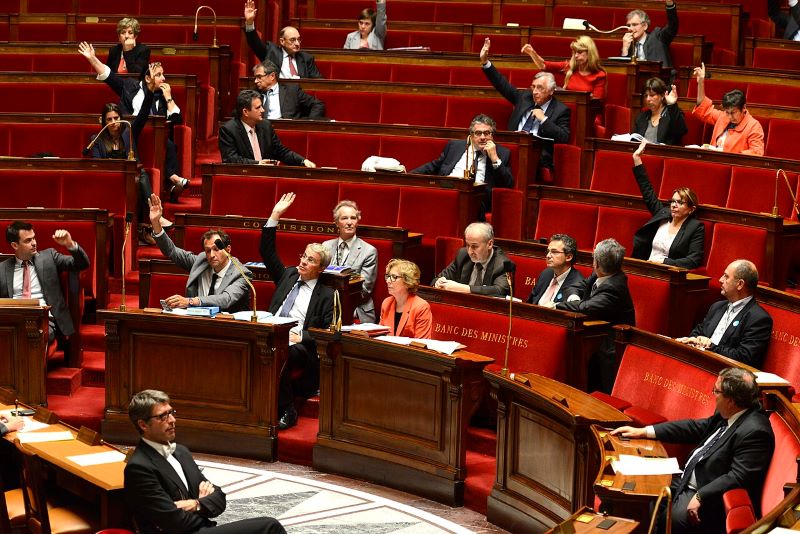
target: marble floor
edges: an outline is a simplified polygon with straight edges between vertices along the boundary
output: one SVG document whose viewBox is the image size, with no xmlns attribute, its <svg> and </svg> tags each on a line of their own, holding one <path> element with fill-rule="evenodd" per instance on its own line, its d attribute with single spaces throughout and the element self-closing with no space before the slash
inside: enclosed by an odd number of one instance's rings
<svg viewBox="0 0 800 534">
<path fill-rule="evenodd" d="M 223 522 L 265 514 L 265 510 L 280 520 L 290 534 L 332 533 L 468 533 L 501 533 L 506 531 L 487 522 L 485 516 L 466 508 L 454 508 L 407 493 L 367 482 L 316 471 L 310 467 L 278 462 L 271 463 L 205 454 L 193 454 L 203 468 L 205 476 L 223 488 L 228 496 L 228 509 L 219 519 Z"/>
</svg>

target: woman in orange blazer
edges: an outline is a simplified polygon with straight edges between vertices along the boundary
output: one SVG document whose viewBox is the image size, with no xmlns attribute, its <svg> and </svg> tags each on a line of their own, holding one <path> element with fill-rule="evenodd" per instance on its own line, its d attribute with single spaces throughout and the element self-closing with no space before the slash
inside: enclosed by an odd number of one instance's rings
<svg viewBox="0 0 800 534">
<path fill-rule="evenodd" d="M 412 262 L 400 259 L 391 259 L 387 265 L 385 278 L 390 296 L 384 300 L 381 307 L 380 324 L 388 327 L 391 335 L 416 338 L 430 338 L 432 333 L 432 317 L 429 304 L 420 297 L 416 296 L 416 291 L 419 286 L 420 272 L 418 266 Z"/>
</svg>

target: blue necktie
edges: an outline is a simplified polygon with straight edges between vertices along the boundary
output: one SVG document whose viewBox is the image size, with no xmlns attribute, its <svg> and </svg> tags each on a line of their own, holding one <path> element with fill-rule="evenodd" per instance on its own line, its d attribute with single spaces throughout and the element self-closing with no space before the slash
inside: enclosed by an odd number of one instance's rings
<svg viewBox="0 0 800 534">
<path fill-rule="evenodd" d="M 724 433 L 728 425 L 727 421 L 723 421 L 721 425 L 718 427 L 716 435 L 698 452 L 694 455 L 686 465 L 676 492 L 675 495 L 677 495 L 686 487 L 697 464 L 713 447 L 718 441 Z"/>
<path fill-rule="evenodd" d="M 290 317 L 290 312 L 293 307 L 300 290 L 300 287 L 305 283 L 299 279 L 294 287 L 289 293 L 284 301 L 279 317 Z"/>
<path fill-rule="evenodd" d="M 522 130 L 528 133 L 531 133 L 534 123 L 536 119 L 533 113 L 533 111 L 537 109 L 541 109 L 539 105 L 535 105 L 532 109 L 529 117 L 524 124 Z"/>
</svg>

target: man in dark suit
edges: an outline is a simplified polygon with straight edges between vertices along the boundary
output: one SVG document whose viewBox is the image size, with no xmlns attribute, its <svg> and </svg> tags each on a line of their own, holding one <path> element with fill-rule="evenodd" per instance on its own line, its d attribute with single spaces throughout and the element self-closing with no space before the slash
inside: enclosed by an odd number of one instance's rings
<svg viewBox="0 0 800 534">
<path fill-rule="evenodd" d="M 726 299 L 713 304 L 703 321 L 694 328 L 688 337 L 676 338 L 678 342 L 684 343 L 725 356 L 760 369 L 769 346 L 773 322 L 771 317 L 756 301 L 754 296 L 758 283 L 758 272 L 754 264 L 748 260 L 738 259 L 729 264 L 720 279 L 721 293 Z"/>
<path fill-rule="evenodd" d="M 508 131 L 524 131 L 542 139 L 540 166 L 553 170 L 553 143 L 568 143 L 570 136 L 570 122 L 571 110 L 553 96 L 556 85 L 555 79 L 551 73 L 540 72 L 535 75 L 529 91 L 516 89 L 489 61 L 490 40 L 487 36 L 481 49 L 480 58 L 483 72 L 498 92 L 514 106 L 508 124 Z"/>
<path fill-rule="evenodd" d="M 253 68 L 256 89 L 261 94 L 262 100 L 268 119 L 325 119 L 325 105 L 319 100 L 304 92 L 298 84 L 279 84 L 278 67 L 268 59 Z"/>
<path fill-rule="evenodd" d="M 797 0 L 789 0 L 789 17 L 780 9 L 780 0 L 767 0 L 768 11 L 768 15 L 775 24 L 778 30 L 783 32 L 784 39 L 793 40 L 800 40 L 800 2 Z"/>
<path fill-rule="evenodd" d="M 195 254 L 175 246 L 170 238 L 163 229 L 160 220 L 163 212 L 159 197 L 153 193 L 149 200 L 150 209 L 149 214 L 156 243 L 164 256 L 190 274 L 186 284 L 186 297 L 176 294 L 164 299 L 170 308 L 186 308 L 194 306 L 217 306 L 222 311 L 231 313 L 250 309 L 250 288 L 242 274 L 228 257 L 231 251 L 230 236 L 220 228 L 207 231 L 202 237 L 203 253 Z M 215 243 L 218 238 L 225 246 L 225 250 L 220 250 Z M 252 277 L 252 273 L 243 266 L 243 270 L 248 277 Z"/>
<path fill-rule="evenodd" d="M 476 222 L 469 224 L 465 230 L 465 239 L 466 247 L 459 249 L 453 262 L 446 267 L 432 282 L 433 286 L 440 289 L 462 293 L 471 293 L 489 296 L 504 297 L 510 294 L 510 287 L 505 273 L 513 264 L 502 251 L 499 247 L 494 246 L 492 225 L 485 222 Z"/>
<path fill-rule="evenodd" d="M 65 337 L 75 333 L 75 328 L 63 295 L 59 278 L 59 272 L 66 271 L 78 272 L 89 267 L 89 259 L 84 250 L 74 241 L 67 230 L 59 229 L 54 233 L 53 238 L 56 243 L 66 248 L 70 252 L 70 256 L 63 255 L 51 248 L 38 251 L 35 233 L 32 224 L 16 220 L 7 227 L 6 238 L 14 252 L 15 257 L 5 260 L 0 266 L 0 298 L 28 299 L 32 298 L 44 300 L 51 308 L 50 315 L 49 341 L 54 341 L 56 326 Z"/>
<path fill-rule="evenodd" d="M 478 216 L 478 221 L 484 221 L 486 212 L 491 212 L 491 197 L 493 187 L 513 187 L 514 180 L 511 173 L 510 158 L 510 150 L 494 143 L 493 136 L 496 131 L 496 123 L 492 118 L 484 114 L 478 114 L 471 122 L 469 130 L 470 136 L 469 141 L 459 140 L 450 140 L 439 158 L 415 169 L 410 173 L 444 176 L 451 176 L 462 178 L 468 176 L 477 183 L 484 183 L 486 187 L 485 194 Z"/>
<path fill-rule="evenodd" d="M 593 253 L 593 263 L 594 271 L 590 277 L 579 283 L 564 290 L 565 300 L 559 303 L 547 304 L 547 307 L 587 314 L 590 318 L 606 321 L 611 325 L 624 324 L 635 326 L 635 312 L 626 277 L 622 270 L 625 248 L 613 239 L 606 239 L 597 244 Z M 598 390 L 611 394 L 618 367 L 614 343 L 614 332 L 611 330 L 589 362 L 588 381 L 589 391 Z"/>
<path fill-rule="evenodd" d="M 300 78 L 322 78 L 312 55 L 301 51 L 301 39 L 298 30 L 290 25 L 281 29 L 279 36 L 280 46 L 268 41 L 261 41 L 255 29 L 255 19 L 257 10 L 253 0 L 246 0 L 244 9 L 245 29 L 245 34 L 248 45 L 260 61 L 269 60 L 280 68 L 280 77 L 285 79 Z"/>
<path fill-rule="evenodd" d="M 311 168 L 317 167 L 314 163 L 294 152 L 281 144 L 269 121 L 264 119 L 264 109 L 261 95 L 255 90 L 245 89 L 238 94 L 235 116 L 224 124 L 219 131 L 219 149 L 224 163 L 252 164 L 271 164 L 276 160 L 289 165 L 301 165 Z"/>
<path fill-rule="evenodd" d="M 661 62 L 663 68 L 671 68 L 672 64 L 669 49 L 671 42 L 678 33 L 679 22 L 677 12 L 677 8 L 674 0 L 665 0 L 667 23 L 665 27 L 657 27 L 648 33 L 650 25 L 650 17 L 643 11 L 638 9 L 629 12 L 626 18 L 626 22 L 629 29 L 622 39 L 622 56 L 630 57 L 634 55 L 640 60 L 655 61 Z"/>
<path fill-rule="evenodd" d="M 547 268 L 541 272 L 527 300 L 528 303 L 542 305 L 564 301 L 564 289 L 584 281 L 584 276 L 573 266 L 578 249 L 576 240 L 566 234 L 554 234 L 549 240 L 546 258 Z"/>
<path fill-rule="evenodd" d="M 319 243 L 308 244 L 297 267 L 285 267 L 281 261 L 276 250 L 276 232 L 281 216 L 294 203 L 295 193 L 286 193 L 279 199 L 262 231 L 260 255 L 276 287 L 269 310 L 273 315 L 295 318 L 299 324 L 291 331 L 288 360 L 281 372 L 278 405 L 281 416 L 278 428 L 286 429 L 296 424 L 298 415 L 293 403 L 296 387 L 299 394 L 308 397 L 316 395 L 319 388 L 319 362 L 314 337 L 309 333 L 308 328 L 329 328 L 332 321 L 333 290 L 319 282 L 319 276 L 330 264 L 331 257 L 327 247 Z M 303 369 L 303 375 L 298 384 L 293 385 L 291 378 L 292 369 Z"/>
<path fill-rule="evenodd" d="M 266 517 L 247 519 L 219 526 L 211 519 L 220 515 L 226 509 L 226 496 L 220 487 L 213 484 L 205 478 L 186 447 L 175 443 L 176 411 L 171 407 L 169 397 L 163 392 L 156 390 L 145 390 L 138 393 L 131 399 L 128 410 L 130 419 L 140 435 L 140 440 L 124 469 L 124 492 L 128 507 L 134 515 L 140 532 L 144 534 L 167 532 L 174 534 L 185 534 L 198 532 L 218 534 L 280 534 L 286 531 L 276 519 Z"/>
<path fill-rule="evenodd" d="M 683 473 L 674 477 L 671 487 L 673 500 L 672 511 L 672 532 L 676 534 L 691 533 L 713 534 L 726 532 L 725 510 L 722 497 L 725 492 L 740 487 L 747 491 L 759 518 L 762 489 L 775 445 L 774 435 L 767 415 L 762 411 L 758 400 L 759 392 L 755 376 L 749 371 L 738 368 L 728 368 L 721 371 L 712 392 L 716 403 L 715 413 L 707 419 L 689 419 L 662 423 L 642 428 L 620 427 L 610 433 L 636 439 L 655 438 L 665 442 L 700 444 L 689 457 Z"/>
</svg>

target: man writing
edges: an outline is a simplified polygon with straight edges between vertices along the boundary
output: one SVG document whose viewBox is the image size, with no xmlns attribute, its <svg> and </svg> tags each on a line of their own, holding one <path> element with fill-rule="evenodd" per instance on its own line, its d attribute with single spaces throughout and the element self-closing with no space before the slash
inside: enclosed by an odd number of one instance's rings
<svg viewBox="0 0 800 534">
<path fill-rule="evenodd" d="M 510 158 L 510 150 L 494 143 L 493 137 L 496 131 L 496 122 L 490 117 L 481 113 L 471 120 L 469 131 L 469 141 L 459 140 L 450 140 L 439 158 L 415 169 L 411 173 L 463 178 L 467 176 L 477 183 L 483 183 L 487 186 L 478 217 L 479 221 L 485 221 L 485 213 L 491 212 L 491 197 L 493 187 L 513 187 L 514 180 L 511 173 Z"/>
<path fill-rule="evenodd" d="M 712 391 L 716 405 L 714 414 L 706 419 L 690 419 L 661 423 L 643 428 L 625 426 L 615 429 L 611 434 L 635 439 L 648 438 L 674 443 L 690 443 L 699 444 L 689 457 L 682 474 L 675 476 L 671 485 L 672 497 L 672 532 L 676 534 L 691 533 L 715 534 L 727 532 L 723 494 L 730 489 L 743 488 L 748 492 L 758 518 L 764 480 L 775 446 L 774 435 L 767 415 L 762 411 L 758 400 L 759 392 L 755 376 L 749 371 L 737 368 L 727 368 L 720 372 Z"/>
<path fill-rule="evenodd" d="M 6 239 L 14 253 L 14 257 L 6 260 L 0 266 L 0 298 L 27 299 L 38 299 L 51 307 L 50 314 L 49 343 L 55 339 L 56 327 L 65 337 L 75 333 L 75 328 L 62 292 L 58 273 L 65 271 L 79 272 L 89 267 L 89 259 L 85 252 L 71 237 L 70 233 L 63 229 L 57 229 L 52 237 L 55 242 L 69 251 L 70 255 L 64 255 L 51 248 L 38 251 L 35 231 L 32 224 L 21 221 L 14 221 L 6 229 Z"/>
<path fill-rule="evenodd" d="M 714 352 L 760 369 L 769 346 L 773 322 L 771 317 L 756 301 L 754 296 L 758 283 L 758 272 L 754 264 L 747 260 L 739 259 L 730 263 L 719 280 L 721 285 L 721 293 L 726 299 L 713 304 L 703 321 L 694 328 L 688 337 L 677 338 L 676 341 Z"/>
<path fill-rule="evenodd" d="M 465 246 L 458 251 L 453 262 L 449 265 L 433 280 L 432 285 L 437 288 L 462 293 L 471 293 L 489 296 L 504 297 L 510 294 L 510 287 L 506 276 L 507 264 L 513 264 L 502 251 L 499 247 L 494 246 L 493 237 L 493 228 L 489 223 L 481 222 L 469 224 L 465 230 Z"/>
<path fill-rule="evenodd" d="M 186 297 L 177 294 L 164 299 L 170 308 L 187 308 L 191 306 L 217 306 L 222 311 L 231 313 L 250 309 L 249 301 L 250 291 L 249 286 L 239 271 L 232 263 L 225 252 L 231 253 L 230 237 L 221 229 L 207 231 L 203 237 L 203 253 L 195 254 L 175 246 L 162 227 L 160 221 L 163 210 L 159 197 L 153 193 L 149 199 L 150 217 L 154 237 L 159 248 L 164 256 L 183 269 L 189 272 L 186 288 Z M 215 242 L 218 238 L 225 246 L 225 250 L 219 250 Z M 243 268 L 248 277 L 252 276 L 249 270 Z"/>
<path fill-rule="evenodd" d="M 584 281 L 583 275 L 573 265 L 578 251 L 576 240 L 566 234 L 554 234 L 549 241 L 546 256 L 547 267 L 539 276 L 527 300 L 528 303 L 542 305 L 561 302 L 564 298 L 564 289 Z"/>
<path fill-rule="evenodd" d="M 304 92 L 298 84 L 279 84 L 279 75 L 277 66 L 269 60 L 265 60 L 253 68 L 256 90 L 261 94 L 263 105 L 269 120 L 280 119 L 325 119 L 325 106 L 323 102 Z"/>
<path fill-rule="evenodd" d="M 297 424 L 298 415 L 294 405 L 295 387 L 291 379 L 292 369 L 303 369 L 303 375 L 297 385 L 297 392 L 307 398 L 316 395 L 319 388 L 319 360 L 314 339 L 308 328 L 328 328 L 332 322 L 333 290 L 319 282 L 319 276 L 330 263 L 331 257 L 327 247 L 318 243 L 309 244 L 301 255 L 299 264 L 295 267 L 285 267 L 278 255 L 276 248 L 276 232 L 282 214 L 291 206 L 295 199 L 295 193 L 285 193 L 275 205 L 269 218 L 262 230 L 260 252 L 263 262 L 276 286 L 269 310 L 274 315 L 294 318 L 299 324 L 291 331 L 289 339 L 290 343 L 288 359 L 281 372 L 279 390 L 278 407 L 281 414 L 279 428 L 284 430 Z"/>
<path fill-rule="evenodd" d="M 282 145 L 269 120 L 264 120 L 264 109 L 261 95 L 255 90 L 246 89 L 240 92 L 237 98 L 235 116 L 224 124 L 219 131 L 219 149 L 224 163 L 252 164 L 267 165 L 277 161 L 292 165 L 302 165 L 309 168 L 315 168 L 315 164 Z"/>
<path fill-rule="evenodd" d="M 242 520 L 219 526 L 210 519 L 220 515 L 226 509 L 226 496 L 220 487 L 214 485 L 205 478 L 186 447 L 175 443 L 177 411 L 171 407 L 169 397 L 163 392 L 156 390 L 145 390 L 134 395 L 129 404 L 129 418 L 140 435 L 140 439 L 124 470 L 124 491 L 129 510 L 133 511 L 139 531 L 143 534 L 166 532 L 174 534 L 186 534 L 198 532 L 218 534 L 280 534 L 286 531 L 276 519 L 265 517 Z"/>
</svg>

